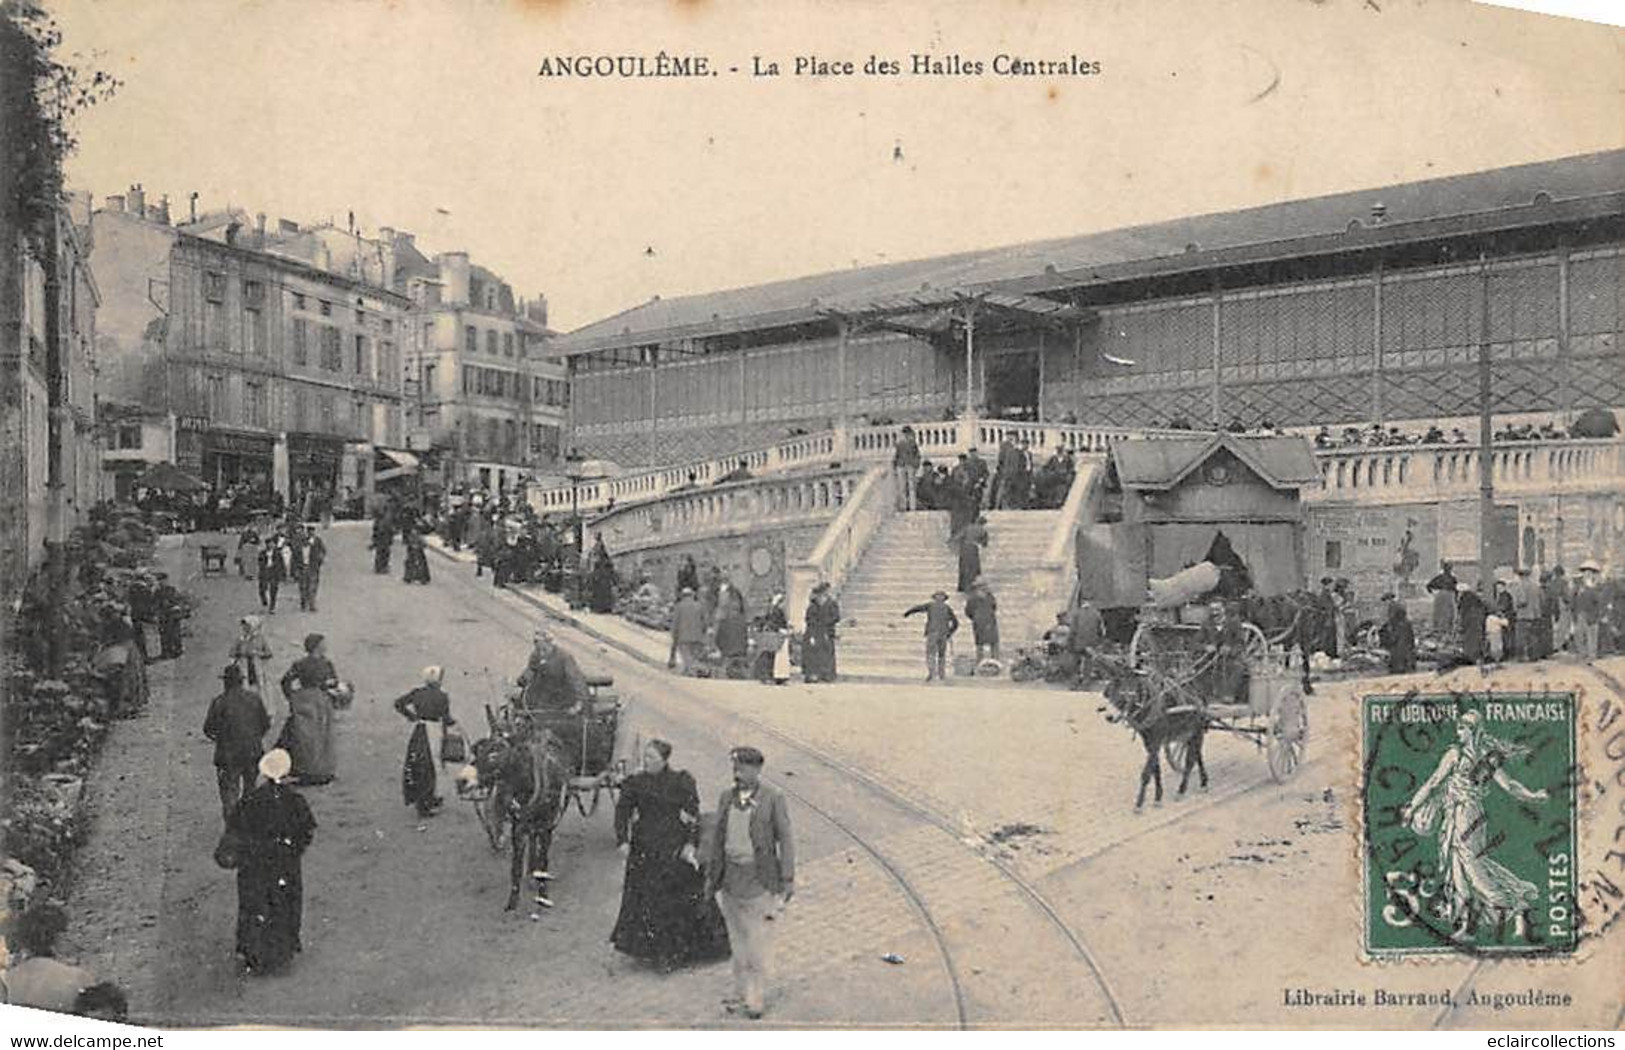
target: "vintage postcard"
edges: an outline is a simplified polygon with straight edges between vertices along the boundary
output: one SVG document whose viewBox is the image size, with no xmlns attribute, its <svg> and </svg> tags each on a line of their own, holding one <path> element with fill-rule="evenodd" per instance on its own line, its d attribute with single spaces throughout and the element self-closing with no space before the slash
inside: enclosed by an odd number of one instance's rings
<svg viewBox="0 0 1625 1050">
<path fill-rule="evenodd" d="M 707 0 L 0 0 L 1 314 L 0 587 L 4 588 L 2 986 L 6 1004 L 164 1028 L 1619 1029 L 1625 948 L 1625 29 L 1454 0 L 992 0 L 982 3 Z"/>
</svg>

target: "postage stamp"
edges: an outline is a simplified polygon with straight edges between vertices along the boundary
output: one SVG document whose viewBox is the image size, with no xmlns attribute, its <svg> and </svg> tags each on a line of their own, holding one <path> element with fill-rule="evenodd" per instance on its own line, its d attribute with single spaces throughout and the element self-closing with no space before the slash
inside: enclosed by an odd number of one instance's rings
<svg viewBox="0 0 1625 1050">
<path fill-rule="evenodd" d="M 1577 697 L 1571 692 L 1366 695 L 1361 707 L 1364 923 L 1366 952 L 1373 957 L 1458 954 L 1572 955 L 1579 941 L 1576 905 L 1577 835 Z"/>
</svg>

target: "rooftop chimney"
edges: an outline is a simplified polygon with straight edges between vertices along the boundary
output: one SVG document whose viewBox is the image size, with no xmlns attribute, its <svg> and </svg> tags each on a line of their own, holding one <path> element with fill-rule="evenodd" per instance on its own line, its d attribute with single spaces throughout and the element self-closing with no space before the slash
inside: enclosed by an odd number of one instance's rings
<svg viewBox="0 0 1625 1050">
<path fill-rule="evenodd" d="M 169 225 L 171 220 L 170 216 L 169 199 L 167 195 L 163 195 L 160 199 L 159 203 L 152 208 L 150 217 L 156 221 L 165 225 Z"/>
<path fill-rule="evenodd" d="M 146 213 L 144 190 L 141 184 L 134 184 L 129 188 L 127 196 L 129 211 L 138 216 L 145 217 Z"/>
<path fill-rule="evenodd" d="M 548 319 L 548 302 L 546 296 L 539 294 L 534 300 L 528 301 L 525 305 L 525 315 L 536 324 L 546 327 Z"/>
<path fill-rule="evenodd" d="M 1379 201 L 1374 204 L 1371 209 L 1371 217 L 1372 225 L 1379 226 L 1384 224 L 1386 216 L 1386 205 Z"/>
<path fill-rule="evenodd" d="M 189 222 L 193 224 L 197 223 L 197 204 L 200 194 L 196 191 L 192 191 L 189 196 Z"/>
<path fill-rule="evenodd" d="M 256 218 L 256 246 L 263 247 L 266 242 L 266 228 L 267 216 L 263 213 L 257 213 Z"/>
</svg>

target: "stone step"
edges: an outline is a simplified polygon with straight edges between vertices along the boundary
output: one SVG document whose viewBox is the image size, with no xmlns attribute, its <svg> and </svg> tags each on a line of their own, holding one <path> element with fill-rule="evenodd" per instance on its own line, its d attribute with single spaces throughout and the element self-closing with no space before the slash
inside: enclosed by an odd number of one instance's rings
<svg viewBox="0 0 1625 1050">
<path fill-rule="evenodd" d="M 910 590 L 922 583 L 944 580 L 952 581 L 957 579 L 957 567 L 952 565 L 923 563 L 915 565 L 908 565 L 871 572 L 854 579 L 849 578 L 838 593 L 843 594 L 875 589 L 879 586 L 891 587 L 900 585 Z"/>
<path fill-rule="evenodd" d="M 923 625 L 915 622 L 889 630 L 870 627 L 866 629 L 860 620 L 858 625 L 845 628 L 845 632 L 841 637 L 841 643 L 861 650 L 894 653 L 901 652 L 910 653 L 916 651 L 923 643 Z M 970 625 L 962 620 L 960 630 L 955 634 L 956 643 L 962 645 L 973 644 Z M 1030 639 L 1010 634 L 1001 627 L 1001 643 L 1027 644 Z"/>
</svg>

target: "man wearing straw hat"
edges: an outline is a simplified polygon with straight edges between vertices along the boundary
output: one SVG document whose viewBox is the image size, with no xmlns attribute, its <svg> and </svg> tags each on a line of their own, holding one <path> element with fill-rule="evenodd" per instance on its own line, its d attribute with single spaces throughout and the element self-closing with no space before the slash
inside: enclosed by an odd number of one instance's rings
<svg viewBox="0 0 1625 1050">
<path fill-rule="evenodd" d="M 1573 595 L 1573 608 L 1577 646 L 1583 660 L 1589 662 L 1595 660 L 1599 654 L 1599 638 L 1604 598 L 1601 586 L 1601 569 L 1596 561 L 1587 559 L 1580 565 L 1580 579 Z"/>
</svg>

